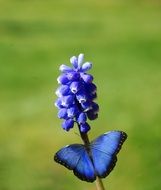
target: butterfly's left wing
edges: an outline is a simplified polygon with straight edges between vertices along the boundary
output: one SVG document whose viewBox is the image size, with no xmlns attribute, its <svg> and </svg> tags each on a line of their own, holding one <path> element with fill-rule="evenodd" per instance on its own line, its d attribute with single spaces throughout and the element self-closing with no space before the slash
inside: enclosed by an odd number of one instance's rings
<svg viewBox="0 0 161 190">
<path fill-rule="evenodd" d="M 91 151 L 91 153 L 94 166 L 96 173 L 96 175 L 102 178 L 106 177 L 113 169 L 117 161 L 117 157 L 116 156 L 119 151 L 120 150 L 123 143 L 126 139 L 127 137 L 126 133 L 125 133 L 121 131 L 111 131 L 109 132 L 104 134 L 100 136 L 95 140 L 91 142 L 91 147 L 90 145 Z"/>
<path fill-rule="evenodd" d="M 85 181 L 92 182 L 96 179 L 96 177 L 93 165 L 91 159 L 90 159 L 86 149 L 85 150 L 85 146 L 80 144 L 74 144 L 66 146 L 65 147 L 61 149 L 55 154 L 54 159 L 54 160 L 67 168 L 74 171 L 72 172 L 80 179 Z"/>
</svg>

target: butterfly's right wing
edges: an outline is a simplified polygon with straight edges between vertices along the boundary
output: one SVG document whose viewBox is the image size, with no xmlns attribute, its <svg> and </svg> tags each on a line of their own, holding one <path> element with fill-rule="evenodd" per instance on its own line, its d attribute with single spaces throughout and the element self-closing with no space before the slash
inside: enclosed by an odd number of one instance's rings
<svg viewBox="0 0 161 190">
<path fill-rule="evenodd" d="M 125 133 L 121 131 L 111 131 L 109 132 L 104 134 L 100 136 L 95 140 L 91 142 L 91 153 L 95 170 L 96 170 L 98 176 L 102 178 L 106 177 L 113 169 L 117 161 L 117 157 L 116 156 L 119 151 L 120 150 L 123 143 L 126 139 L 127 137 L 126 133 Z"/>
<path fill-rule="evenodd" d="M 71 170 L 73 170 L 73 173 L 80 179 L 85 181 L 92 182 L 96 179 L 94 168 L 92 163 L 84 146 L 80 144 L 73 144 L 71 145 L 65 146 L 65 147 L 61 149 L 55 154 L 54 159 L 57 162 L 62 165 Z"/>
</svg>

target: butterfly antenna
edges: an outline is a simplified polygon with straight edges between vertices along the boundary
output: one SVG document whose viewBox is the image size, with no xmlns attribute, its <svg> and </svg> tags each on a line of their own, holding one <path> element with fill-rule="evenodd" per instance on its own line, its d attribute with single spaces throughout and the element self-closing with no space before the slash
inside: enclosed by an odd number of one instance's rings
<svg viewBox="0 0 161 190">
<path fill-rule="evenodd" d="M 74 134 L 80 137 L 80 135 L 76 132 L 74 132 Z"/>
</svg>

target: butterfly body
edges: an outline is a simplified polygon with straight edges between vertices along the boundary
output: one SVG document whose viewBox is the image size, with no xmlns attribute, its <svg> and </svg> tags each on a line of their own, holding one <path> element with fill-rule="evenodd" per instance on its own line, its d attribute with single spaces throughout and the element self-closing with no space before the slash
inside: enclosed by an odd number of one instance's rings
<svg viewBox="0 0 161 190">
<path fill-rule="evenodd" d="M 96 177 L 105 178 L 113 169 L 114 168 L 117 161 L 117 155 L 124 141 L 125 141 L 127 137 L 126 133 L 125 133 L 121 131 L 111 131 L 109 132 L 104 134 L 100 136 L 93 141 L 89 144 L 85 145 L 79 144 L 74 144 L 66 146 L 58 151 L 54 156 L 54 160 L 60 164 L 71 170 L 73 170 L 73 173 L 80 179 L 84 181 L 91 182 L 95 181 Z"/>
</svg>

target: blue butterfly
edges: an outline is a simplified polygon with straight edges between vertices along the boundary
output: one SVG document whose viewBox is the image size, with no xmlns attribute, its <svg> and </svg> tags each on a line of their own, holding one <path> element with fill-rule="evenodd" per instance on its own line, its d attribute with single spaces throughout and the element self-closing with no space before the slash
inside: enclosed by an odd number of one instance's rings
<svg viewBox="0 0 161 190">
<path fill-rule="evenodd" d="M 80 144 L 76 144 L 68 145 L 61 149 L 55 154 L 54 159 L 57 162 L 62 165 L 71 170 L 73 170 L 73 173 L 80 179 L 84 181 L 91 182 L 95 181 L 97 176 L 101 178 L 105 178 L 113 169 L 114 168 L 117 161 L 117 157 L 116 156 L 119 151 L 120 150 L 123 143 L 126 139 L 128 135 L 124 132 L 120 131 L 110 131 L 108 132 L 103 134 L 90 143 L 88 147 L 84 145 Z"/>
</svg>

